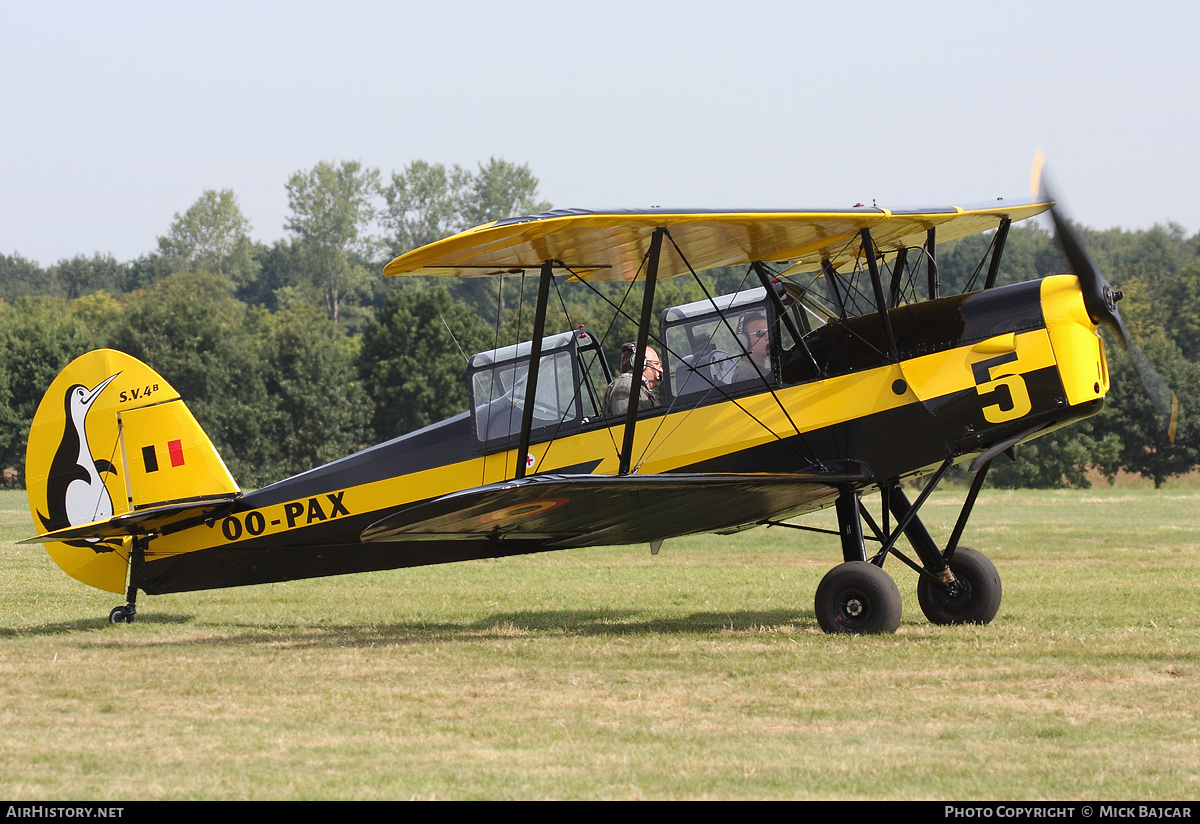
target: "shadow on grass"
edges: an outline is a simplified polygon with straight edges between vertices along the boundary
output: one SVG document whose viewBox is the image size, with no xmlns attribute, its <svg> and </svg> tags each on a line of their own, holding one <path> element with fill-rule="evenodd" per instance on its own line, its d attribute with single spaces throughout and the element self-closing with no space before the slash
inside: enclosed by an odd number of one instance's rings
<svg viewBox="0 0 1200 824">
<path fill-rule="evenodd" d="M 14 638 L 28 636 L 44 636 L 68 634 L 77 632 L 98 630 L 110 626 L 106 616 L 48 624 L 26 628 L 0 627 L 0 638 Z M 143 619 L 140 615 L 137 620 L 141 623 L 176 624 L 187 624 L 195 621 L 193 616 L 183 616 L 157 615 L 152 618 Z"/>
<path fill-rule="evenodd" d="M 208 645 L 260 645 L 339 648 L 460 642 L 468 643 L 518 638 L 551 640 L 557 638 L 654 636 L 659 635 L 709 635 L 721 633 L 742 634 L 819 632 L 812 610 L 702 612 L 670 618 L 648 619 L 640 612 L 615 610 L 589 611 L 556 611 L 496 613 L 473 622 L 453 623 L 414 622 L 364 625 L 340 624 L 300 624 L 212 622 L 194 616 L 158 614 L 138 617 L 139 625 L 186 625 L 195 630 L 208 631 L 215 635 L 199 638 L 156 638 L 122 633 L 131 627 L 112 626 L 110 635 L 87 646 L 136 647 Z M 41 627 L 26 631 L 0 630 L 0 635 L 40 635 L 94 630 L 107 624 L 92 620 Z"/>
</svg>

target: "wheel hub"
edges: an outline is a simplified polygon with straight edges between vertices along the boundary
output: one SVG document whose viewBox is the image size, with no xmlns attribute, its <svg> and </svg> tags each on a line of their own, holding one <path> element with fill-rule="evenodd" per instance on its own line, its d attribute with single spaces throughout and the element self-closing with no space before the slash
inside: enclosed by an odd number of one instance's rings
<svg viewBox="0 0 1200 824">
<path fill-rule="evenodd" d="M 949 587 L 942 591 L 941 600 L 944 606 L 951 609 L 961 609 L 969 603 L 971 599 L 972 591 L 969 582 L 961 579 L 958 579 Z"/>
<path fill-rule="evenodd" d="M 838 599 L 838 620 L 841 625 L 850 629 L 857 629 L 868 623 L 872 615 L 872 605 L 870 597 L 859 588 L 854 587 L 843 593 Z"/>
</svg>

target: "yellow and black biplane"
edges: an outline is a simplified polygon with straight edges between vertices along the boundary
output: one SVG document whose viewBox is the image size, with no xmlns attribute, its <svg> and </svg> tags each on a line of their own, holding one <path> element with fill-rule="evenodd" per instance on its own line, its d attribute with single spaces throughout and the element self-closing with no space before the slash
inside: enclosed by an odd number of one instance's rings
<svg viewBox="0 0 1200 824">
<path fill-rule="evenodd" d="M 27 484 L 39 540 L 65 572 L 90 586 L 127 595 L 109 621 L 133 621 L 136 595 L 190 591 L 600 545 L 659 544 L 672 536 L 775 525 L 821 508 L 836 507 L 843 560 L 816 589 L 815 618 L 828 632 L 893 632 L 899 624 L 902 599 L 883 562 L 893 556 L 919 572 L 919 606 L 934 623 L 989 622 L 1000 607 L 1001 584 L 993 563 L 959 542 L 991 461 L 1015 446 L 1100 411 L 1110 384 L 1098 325 L 1108 324 L 1127 340 L 1111 290 L 1064 221 L 1058 227 L 1075 273 L 1007 286 L 995 286 L 1009 225 L 1052 209 L 1052 200 L 1040 198 L 975 207 L 897 210 L 869 207 L 822 211 L 561 210 L 486 224 L 408 253 L 386 265 L 386 275 L 473 277 L 537 275 L 538 292 L 532 340 L 476 354 L 468 360 L 471 408 L 462 414 L 255 491 L 242 492 L 177 392 L 151 368 L 123 353 L 101 349 L 77 358 L 51 384 L 36 414 L 28 443 Z M 642 296 L 629 397 L 640 397 L 647 345 L 662 353 L 662 378 L 655 404 L 606 415 L 604 389 L 613 378 L 597 336 L 583 327 L 545 333 L 552 289 L 589 288 L 597 281 L 641 282 Z M 653 312 L 656 281 L 715 267 L 743 266 L 754 287 Z M 940 295 L 936 243 L 992 231 L 976 292 Z M 943 546 L 935 541 L 918 516 L 925 501 L 954 464 L 975 474 L 955 527 Z M 880 517 L 872 517 L 861 499 L 880 493 Z M 900 482 L 923 484 L 911 502 Z"/>
</svg>

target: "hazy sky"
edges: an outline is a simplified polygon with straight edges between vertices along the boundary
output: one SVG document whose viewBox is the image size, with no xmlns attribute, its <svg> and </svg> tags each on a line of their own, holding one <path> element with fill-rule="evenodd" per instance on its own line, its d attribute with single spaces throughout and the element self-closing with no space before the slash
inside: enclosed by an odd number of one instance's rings
<svg viewBox="0 0 1200 824">
<path fill-rule="evenodd" d="M 1177 2 L 770 2 L 763 0 L 488 2 L 38 2 L 0 0 L 0 116 L 0 253 L 20 254 L 45 266 L 76 254 L 111 253 L 123 262 L 152 250 L 173 219 L 208 189 L 233 188 L 260 241 L 284 237 L 287 177 L 322 160 L 359 160 L 388 174 L 416 159 L 475 167 L 492 155 L 533 168 L 542 196 L 558 207 L 842 207 L 874 200 L 881 206 L 959 204 L 1026 195 L 1034 149 L 1043 146 L 1059 195 L 1074 218 L 1093 227 L 1143 228 L 1172 219 L 1194 235 L 1200 228 L 1198 116 L 1200 4 Z"/>
</svg>

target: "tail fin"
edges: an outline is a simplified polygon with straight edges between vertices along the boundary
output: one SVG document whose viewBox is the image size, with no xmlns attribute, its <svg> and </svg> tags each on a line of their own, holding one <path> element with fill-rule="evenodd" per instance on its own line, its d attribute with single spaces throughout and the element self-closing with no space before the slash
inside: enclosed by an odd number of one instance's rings
<svg viewBox="0 0 1200 824">
<path fill-rule="evenodd" d="M 100 589 L 124 594 L 131 539 L 114 535 L 113 521 L 131 523 L 130 513 L 187 503 L 229 499 L 240 491 L 217 452 L 173 387 L 161 376 L 133 357 L 113 350 L 95 350 L 72 361 L 51 384 L 34 415 L 27 449 L 26 482 L 31 512 L 40 535 L 69 530 L 70 540 L 43 540 L 52 559 L 70 576 Z M 138 531 L 149 531 L 146 518 L 138 518 Z"/>
</svg>

